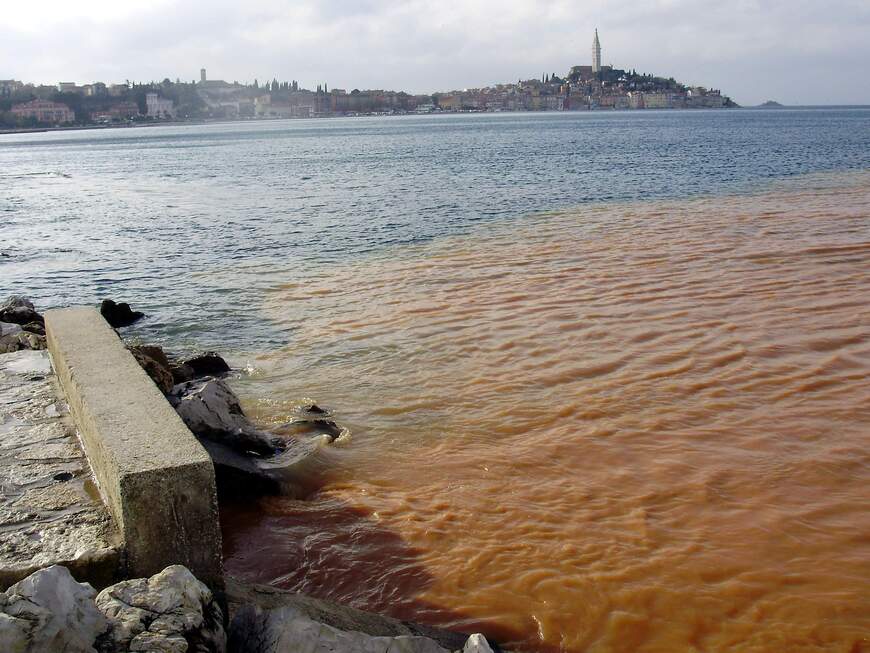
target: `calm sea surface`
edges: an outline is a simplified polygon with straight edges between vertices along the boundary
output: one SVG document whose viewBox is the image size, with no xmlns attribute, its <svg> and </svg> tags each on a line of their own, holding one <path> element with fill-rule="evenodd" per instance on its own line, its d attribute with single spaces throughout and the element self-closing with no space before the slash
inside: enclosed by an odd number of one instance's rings
<svg viewBox="0 0 870 653">
<path fill-rule="evenodd" d="M 870 108 L 409 117 L 167 127 L 0 136 L 0 253 L 0 294 L 28 294 L 43 308 L 111 297 L 128 301 L 150 316 L 127 334 L 179 348 L 216 347 L 247 371 L 234 382 L 252 416 L 264 424 L 281 423 L 308 397 L 330 408 L 353 435 L 347 443 L 322 449 L 298 474 L 308 493 L 304 500 L 276 498 L 223 508 L 226 566 L 240 576 L 435 624 L 485 632 L 523 651 L 861 651 L 870 642 Z"/>
</svg>

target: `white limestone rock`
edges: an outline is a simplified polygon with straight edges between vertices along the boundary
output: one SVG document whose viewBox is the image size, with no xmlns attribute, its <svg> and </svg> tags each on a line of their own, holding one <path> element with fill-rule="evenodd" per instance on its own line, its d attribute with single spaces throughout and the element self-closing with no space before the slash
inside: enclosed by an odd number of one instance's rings
<svg viewBox="0 0 870 653">
<path fill-rule="evenodd" d="M 463 653 L 493 653 L 493 651 L 486 639 L 482 634 L 476 633 L 469 637 L 463 649 Z"/>
<path fill-rule="evenodd" d="M 170 653 L 226 653 L 226 635 L 223 625 L 223 614 L 210 590 L 183 566 L 173 565 L 148 579 L 138 579 L 120 582 L 100 592 L 96 599 L 96 605 L 109 620 L 109 630 L 100 643 L 100 650 L 109 653 L 141 651 L 158 651 Z"/>
<path fill-rule="evenodd" d="M 48 651 L 63 651 L 67 653 L 96 653 L 95 640 L 108 629 L 106 618 L 96 607 L 94 600 L 96 592 L 89 584 L 76 582 L 66 568 L 61 566 L 51 566 L 36 572 L 12 586 L 4 593 L 0 594 L 0 651 L 11 653 L 40 653 Z"/>
<path fill-rule="evenodd" d="M 284 607 L 266 610 L 248 606 L 244 610 L 244 614 L 234 620 L 231 638 L 235 650 L 243 650 L 249 653 L 283 653 L 293 651 L 309 653 L 450 653 L 428 637 L 404 635 L 391 637 L 369 635 L 354 631 L 344 631 L 311 619 L 299 610 L 291 607 Z"/>
</svg>

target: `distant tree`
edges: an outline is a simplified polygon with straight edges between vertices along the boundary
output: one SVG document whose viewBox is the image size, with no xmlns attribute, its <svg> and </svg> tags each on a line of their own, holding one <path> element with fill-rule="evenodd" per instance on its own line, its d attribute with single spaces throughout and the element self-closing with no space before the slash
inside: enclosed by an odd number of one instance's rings
<svg viewBox="0 0 870 653">
<path fill-rule="evenodd" d="M 258 89 L 259 87 L 258 81 L 255 77 L 255 79 L 253 83 L 253 87 L 254 89 Z"/>
<path fill-rule="evenodd" d="M 276 92 L 279 90 L 279 84 L 276 78 L 273 78 L 272 84 L 271 87 L 271 91 Z"/>
</svg>

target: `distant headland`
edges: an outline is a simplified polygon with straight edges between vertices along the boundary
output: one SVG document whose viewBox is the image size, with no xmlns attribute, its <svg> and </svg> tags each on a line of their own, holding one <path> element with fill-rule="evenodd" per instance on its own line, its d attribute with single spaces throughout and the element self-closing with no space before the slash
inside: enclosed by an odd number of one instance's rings
<svg viewBox="0 0 870 653">
<path fill-rule="evenodd" d="M 242 83 L 208 79 L 205 68 L 201 69 L 199 81 L 130 82 L 107 84 L 100 81 L 80 86 L 74 82 L 60 82 L 56 85 L 36 85 L 15 80 L 0 80 L 0 130 L 20 130 L 52 127 L 128 125 L 172 121 L 178 122 L 369 115 L 393 115 L 453 112 L 554 111 L 726 108 L 738 106 L 719 90 L 682 84 L 671 77 L 667 78 L 603 65 L 597 28 L 593 37 L 591 65 L 575 65 L 563 76 L 545 73 L 539 78 L 485 87 L 427 94 L 410 94 L 402 91 L 330 89 L 326 83 L 318 84 L 314 90 L 302 88 L 297 80 Z"/>
</svg>

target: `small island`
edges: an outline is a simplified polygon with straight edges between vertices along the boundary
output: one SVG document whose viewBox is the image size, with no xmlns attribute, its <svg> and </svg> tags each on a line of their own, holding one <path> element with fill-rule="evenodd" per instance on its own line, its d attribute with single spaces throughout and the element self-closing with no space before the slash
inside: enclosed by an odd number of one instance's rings
<svg viewBox="0 0 870 653">
<path fill-rule="evenodd" d="M 758 108 L 782 108 L 785 106 L 780 103 L 776 101 L 772 100 L 768 100 L 763 103 L 759 105 L 758 104 Z"/>
</svg>

